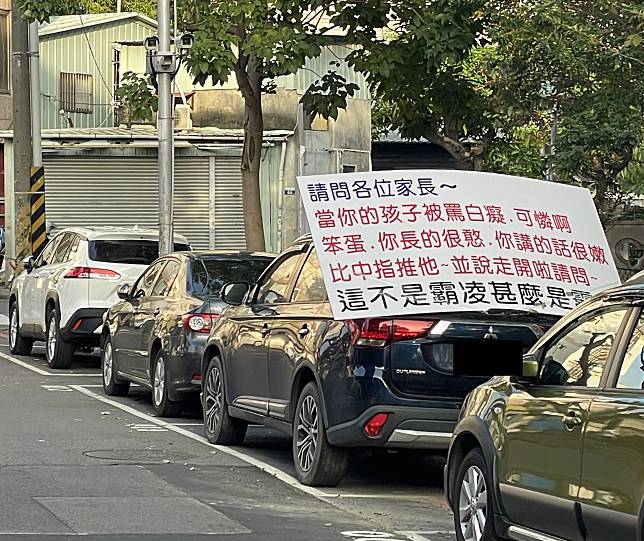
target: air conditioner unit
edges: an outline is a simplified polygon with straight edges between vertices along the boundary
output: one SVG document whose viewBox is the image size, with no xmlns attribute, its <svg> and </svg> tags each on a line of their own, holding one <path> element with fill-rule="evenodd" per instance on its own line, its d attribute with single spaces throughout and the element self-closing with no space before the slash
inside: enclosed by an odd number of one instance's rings
<svg viewBox="0 0 644 541">
<path fill-rule="evenodd" d="M 177 130 L 188 130 L 192 129 L 193 125 L 191 117 L 191 109 L 188 105 L 180 104 L 181 105 L 176 105 L 174 115 L 174 128 Z"/>
</svg>

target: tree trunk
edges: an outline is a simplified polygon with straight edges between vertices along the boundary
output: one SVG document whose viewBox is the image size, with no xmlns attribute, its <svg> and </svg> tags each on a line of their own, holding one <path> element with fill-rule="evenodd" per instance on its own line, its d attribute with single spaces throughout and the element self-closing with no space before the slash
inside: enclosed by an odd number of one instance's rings
<svg viewBox="0 0 644 541">
<path fill-rule="evenodd" d="M 481 171 L 483 167 L 483 160 L 477 156 L 473 156 L 464 145 L 457 140 L 443 135 L 438 134 L 436 135 L 426 137 L 430 142 L 439 146 L 445 150 L 451 155 L 455 162 L 455 168 L 459 170 L 477 171 Z"/>
<path fill-rule="evenodd" d="M 261 154 L 263 142 L 263 121 L 261 87 L 262 77 L 252 71 L 252 62 L 248 64 L 248 72 L 240 68 L 236 69 L 237 80 L 245 102 L 244 121 L 244 141 L 241 165 L 244 224 L 247 249 L 251 251 L 265 251 L 265 239 L 263 227 L 260 190 L 260 174 Z"/>
</svg>

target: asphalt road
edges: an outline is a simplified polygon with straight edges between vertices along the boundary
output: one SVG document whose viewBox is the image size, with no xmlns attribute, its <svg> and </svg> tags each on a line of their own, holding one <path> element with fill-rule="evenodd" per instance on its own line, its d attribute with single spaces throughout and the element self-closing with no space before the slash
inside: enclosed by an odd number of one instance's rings
<svg viewBox="0 0 644 541">
<path fill-rule="evenodd" d="M 263 427 L 251 427 L 243 447 L 225 448 L 211 445 L 204 439 L 198 404 L 190 404 L 178 419 L 156 419 L 147 392 L 134 387 L 127 398 L 107 398 L 102 391 L 98 355 L 78 355 L 71 371 L 51 371 L 44 361 L 42 348 L 36 348 L 32 357 L 12 357 L 6 346 L 6 329 L 0 327 L 0 461 L 0 539 L 57 541 L 83 535 L 84 539 L 148 540 L 169 541 L 222 538 L 252 540 L 313 540 L 374 539 L 436 541 L 451 540 L 452 519 L 442 498 L 442 458 L 423 453 L 354 452 L 347 478 L 335 489 L 312 489 L 299 485 L 293 477 L 289 439 Z"/>
</svg>

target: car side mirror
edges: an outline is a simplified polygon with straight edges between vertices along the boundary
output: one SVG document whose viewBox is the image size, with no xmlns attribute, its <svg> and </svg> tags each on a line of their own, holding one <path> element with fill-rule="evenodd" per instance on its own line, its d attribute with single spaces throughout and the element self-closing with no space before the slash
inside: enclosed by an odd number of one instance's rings
<svg viewBox="0 0 644 541">
<path fill-rule="evenodd" d="M 240 306 L 243 302 L 250 289 L 249 284 L 244 282 L 234 282 L 224 285 L 221 294 L 222 301 L 231 306 Z"/>
<path fill-rule="evenodd" d="M 524 356 L 523 361 L 522 375 L 519 379 L 524 382 L 528 383 L 532 383 L 536 382 L 539 374 L 539 363 L 536 355 L 532 354 L 528 354 Z"/>
<path fill-rule="evenodd" d="M 23 259 L 23 266 L 25 270 L 29 273 L 34 269 L 34 260 L 33 256 L 30 256 Z"/>
<path fill-rule="evenodd" d="M 117 296 L 122 300 L 128 300 L 130 296 L 131 291 L 131 287 L 130 284 L 125 283 L 120 286 L 117 291 Z"/>
</svg>

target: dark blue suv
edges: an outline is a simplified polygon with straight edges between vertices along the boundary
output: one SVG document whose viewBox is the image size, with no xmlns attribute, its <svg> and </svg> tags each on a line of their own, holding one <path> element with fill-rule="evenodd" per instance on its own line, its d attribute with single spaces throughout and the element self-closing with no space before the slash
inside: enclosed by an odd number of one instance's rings
<svg viewBox="0 0 644 541">
<path fill-rule="evenodd" d="M 465 395 L 488 378 L 454 376 L 453 345 L 460 340 L 484 342 L 491 340 L 521 342 L 526 351 L 557 318 L 518 313 L 427 315 L 390 319 L 334 320 L 312 240 L 306 236 L 284 251 L 254 285 L 239 283 L 225 285 L 222 298 L 229 305 L 212 329 L 203 360 L 202 399 L 206 434 L 212 443 L 235 445 L 242 444 L 248 423 L 260 423 L 293 435 L 293 452 L 296 475 L 302 483 L 314 486 L 331 486 L 339 483 L 347 467 L 347 447 L 423 448 L 446 451 Z"/>
</svg>

